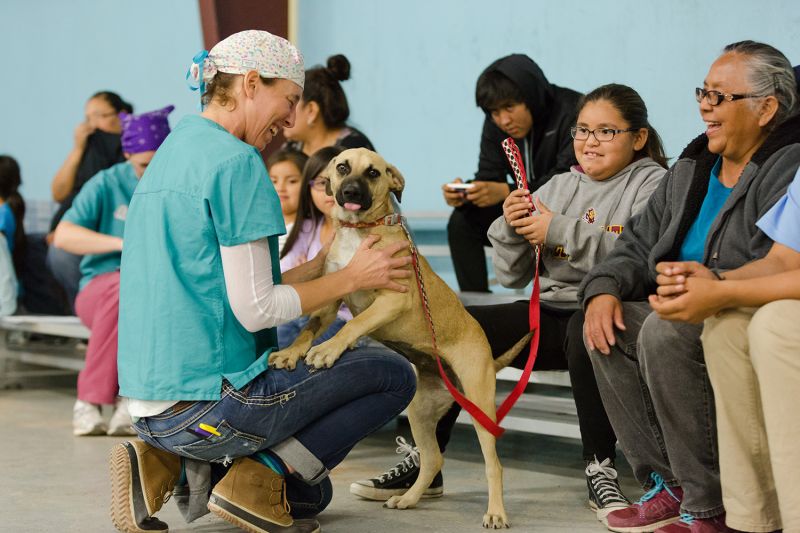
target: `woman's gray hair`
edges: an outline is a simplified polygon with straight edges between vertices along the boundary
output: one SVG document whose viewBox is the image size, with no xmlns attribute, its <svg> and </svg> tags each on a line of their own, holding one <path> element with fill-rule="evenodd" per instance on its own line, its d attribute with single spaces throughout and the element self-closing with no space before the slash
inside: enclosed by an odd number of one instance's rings
<svg viewBox="0 0 800 533">
<path fill-rule="evenodd" d="M 792 66 L 784 54 L 770 45 L 750 40 L 746 40 L 727 45 L 724 49 L 724 53 L 737 53 L 747 56 L 748 78 L 752 94 L 759 95 L 774 95 L 778 102 L 778 109 L 772 121 L 771 127 L 777 126 L 795 113 L 798 97 L 798 87 Z"/>
</svg>

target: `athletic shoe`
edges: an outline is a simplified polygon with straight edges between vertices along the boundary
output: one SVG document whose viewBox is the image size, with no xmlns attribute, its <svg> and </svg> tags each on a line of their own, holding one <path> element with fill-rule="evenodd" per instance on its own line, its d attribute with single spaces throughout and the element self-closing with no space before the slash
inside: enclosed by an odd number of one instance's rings
<svg viewBox="0 0 800 533">
<path fill-rule="evenodd" d="M 708 518 L 697 518 L 687 513 L 683 513 L 678 522 L 662 527 L 656 530 L 657 533 L 731 533 L 735 531 L 725 525 L 725 513 L 720 515 Z"/>
<path fill-rule="evenodd" d="M 402 496 L 416 481 L 419 474 L 419 452 L 417 448 L 411 445 L 402 437 L 398 436 L 395 441 L 398 445 L 397 453 L 405 455 L 404 459 L 396 465 L 376 478 L 360 480 L 351 484 L 350 489 L 351 493 L 366 499 L 378 501 L 385 501 L 394 496 Z M 423 493 L 422 498 L 434 498 L 443 496 L 443 478 L 441 472 L 438 472 L 427 489 Z"/>
<path fill-rule="evenodd" d="M 661 476 L 654 472 L 650 476 L 655 483 L 652 489 L 642 496 L 639 501 L 626 508 L 613 511 L 607 515 L 607 527 L 612 531 L 623 533 L 641 533 L 652 532 L 657 529 L 676 522 L 680 519 L 680 506 L 683 494 L 681 487 L 667 487 Z"/>
<path fill-rule="evenodd" d="M 107 431 L 107 426 L 103 419 L 99 406 L 80 400 L 76 400 L 73 409 L 73 434 L 76 436 L 105 435 Z"/>
<path fill-rule="evenodd" d="M 600 462 L 596 458 L 586 466 L 585 473 L 589 496 L 589 507 L 596 512 L 598 520 L 603 521 L 610 512 L 629 507 L 631 503 L 622 492 L 617 478 L 618 474 L 611 459 L 607 458 Z"/>
<path fill-rule="evenodd" d="M 131 424 L 131 417 L 129 413 L 126 400 L 121 397 L 117 399 L 115 410 L 109 422 L 109 426 L 107 434 L 113 436 L 135 436 L 137 434 Z"/>
</svg>

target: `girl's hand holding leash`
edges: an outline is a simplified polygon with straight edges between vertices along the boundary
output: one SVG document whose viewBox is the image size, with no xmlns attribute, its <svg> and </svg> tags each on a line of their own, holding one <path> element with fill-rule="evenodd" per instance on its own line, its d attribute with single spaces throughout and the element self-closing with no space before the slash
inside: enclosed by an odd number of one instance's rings
<svg viewBox="0 0 800 533">
<path fill-rule="evenodd" d="M 532 245 L 544 244 L 553 214 L 547 206 L 537 197 L 531 205 L 530 195 L 526 190 L 518 189 L 511 193 L 504 204 L 504 216 L 508 224 L 515 228 L 516 233 L 529 241 Z M 533 214 L 529 214 L 533 206 L 537 211 Z"/>
</svg>

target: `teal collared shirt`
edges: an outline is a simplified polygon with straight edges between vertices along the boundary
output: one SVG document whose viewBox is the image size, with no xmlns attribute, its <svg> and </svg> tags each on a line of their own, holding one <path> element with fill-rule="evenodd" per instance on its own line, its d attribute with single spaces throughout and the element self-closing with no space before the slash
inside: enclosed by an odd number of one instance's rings
<svg viewBox="0 0 800 533">
<path fill-rule="evenodd" d="M 64 220 L 102 234 L 123 238 L 128 207 L 138 182 L 133 166 L 127 162 L 122 162 L 100 172 L 86 182 L 63 217 Z M 80 283 L 81 290 L 96 276 L 120 269 L 121 252 L 107 252 L 109 253 L 85 255 L 82 259 L 80 265 L 82 277 Z"/>
<path fill-rule="evenodd" d="M 228 300 L 219 249 L 268 237 L 274 283 L 280 283 L 277 236 L 285 233 L 279 199 L 269 179 L 261 155 L 256 149 L 233 136 L 218 124 L 199 116 L 185 116 L 162 144 L 147 169 L 131 201 L 125 230 L 121 274 L 118 364 L 120 395 L 143 400 L 219 400 L 223 378 L 239 389 L 267 368 L 267 357 L 277 344 L 274 328 L 252 335 L 234 317 Z"/>
</svg>

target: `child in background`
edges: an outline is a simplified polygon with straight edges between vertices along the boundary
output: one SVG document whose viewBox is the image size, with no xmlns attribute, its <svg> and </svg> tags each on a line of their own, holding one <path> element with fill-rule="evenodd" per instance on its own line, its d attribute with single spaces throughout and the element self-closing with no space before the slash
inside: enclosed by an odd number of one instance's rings
<svg viewBox="0 0 800 533">
<path fill-rule="evenodd" d="M 3 247 L 0 256 L 0 316 L 12 315 L 16 310 L 18 290 L 17 278 L 21 271 L 26 244 L 23 223 L 25 211 L 25 204 L 17 189 L 21 186 L 21 175 L 19 166 L 15 159 L 7 155 L 0 155 L 0 232 L 5 243 L 0 242 Z"/>
<path fill-rule="evenodd" d="M 75 302 L 76 313 L 91 332 L 86 353 L 86 363 L 78 378 L 78 396 L 73 411 L 73 433 L 77 436 L 105 434 L 114 435 L 135 435 L 126 403 L 118 399 L 117 354 L 120 264 L 126 215 L 134 191 L 156 151 L 170 131 L 167 116 L 175 107 L 169 106 L 163 109 L 139 115 L 119 114 L 122 121 L 122 145 L 126 161 L 99 172 L 83 186 L 55 230 L 54 245 L 71 253 L 82 255 L 80 289 Z M 107 426 L 103 419 L 100 407 L 104 404 L 117 406 Z"/>
<path fill-rule="evenodd" d="M 304 168 L 298 208 L 295 223 L 288 235 L 280 256 L 281 271 L 284 272 L 313 259 L 326 244 L 332 241 L 335 229 L 331 215 L 335 200 L 326 191 L 327 182 L 319 176 L 332 159 L 344 150 L 340 146 L 331 146 L 320 149 L 309 158 Z M 279 348 L 283 349 L 293 342 L 309 318 L 305 316 L 278 327 L 278 340 Z M 337 318 L 327 331 L 314 340 L 314 346 L 332 337 L 353 316 L 344 305 L 340 310 Z"/>
<path fill-rule="evenodd" d="M 282 148 L 269 156 L 266 162 L 266 166 L 271 180 L 280 199 L 281 207 L 287 234 L 278 237 L 278 248 L 282 250 L 295 221 L 299 202 L 303 169 L 308 159 L 307 155 L 297 150 Z"/>
</svg>

